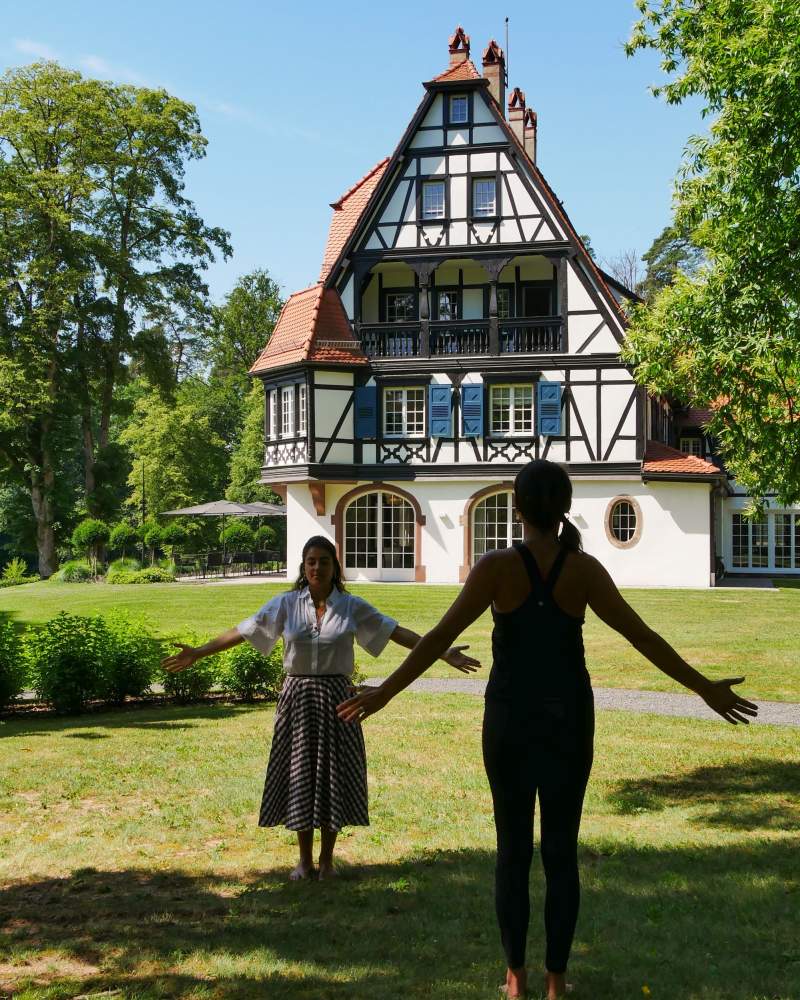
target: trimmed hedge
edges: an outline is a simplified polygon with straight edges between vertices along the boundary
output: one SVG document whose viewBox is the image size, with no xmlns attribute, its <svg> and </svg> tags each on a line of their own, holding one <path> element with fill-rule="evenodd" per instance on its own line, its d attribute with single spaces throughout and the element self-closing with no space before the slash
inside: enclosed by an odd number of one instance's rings
<svg viewBox="0 0 800 1000">
<path fill-rule="evenodd" d="M 8 706 L 16 700 L 24 688 L 27 674 L 20 635 L 10 622 L 0 620 L 0 707 Z"/>
<path fill-rule="evenodd" d="M 157 567 L 146 567 L 148 568 L 131 570 L 110 568 L 106 576 L 106 582 L 110 584 L 135 584 L 158 583 L 168 583 L 177 581 L 175 575 L 168 570 Z"/>
<path fill-rule="evenodd" d="M 219 685 L 227 692 L 245 701 L 252 702 L 257 696 L 273 700 L 279 695 L 283 677 L 282 656 L 282 644 L 279 643 L 269 656 L 265 657 L 249 644 L 245 642 L 228 650 L 221 654 L 218 675 Z"/>
</svg>

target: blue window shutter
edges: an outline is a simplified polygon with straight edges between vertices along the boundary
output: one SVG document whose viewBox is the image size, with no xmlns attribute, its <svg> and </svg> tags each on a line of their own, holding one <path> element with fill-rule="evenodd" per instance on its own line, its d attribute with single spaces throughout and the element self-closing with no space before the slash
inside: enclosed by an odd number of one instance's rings
<svg viewBox="0 0 800 1000">
<path fill-rule="evenodd" d="M 364 386 L 355 388 L 355 434 L 357 438 L 368 439 L 373 439 L 377 437 L 377 386 Z"/>
<path fill-rule="evenodd" d="M 432 385 L 429 388 L 429 434 L 433 437 L 452 437 L 452 386 Z"/>
<path fill-rule="evenodd" d="M 562 417 L 561 413 L 562 387 L 560 383 L 548 382 L 537 382 L 537 418 L 538 434 L 545 436 L 559 436 L 562 432 Z"/>
<path fill-rule="evenodd" d="M 483 437 L 483 425 L 484 421 L 483 408 L 484 390 L 482 385 L 463 385 L 461 391 L 462 433 L 464 437 Z"/>
</svg>

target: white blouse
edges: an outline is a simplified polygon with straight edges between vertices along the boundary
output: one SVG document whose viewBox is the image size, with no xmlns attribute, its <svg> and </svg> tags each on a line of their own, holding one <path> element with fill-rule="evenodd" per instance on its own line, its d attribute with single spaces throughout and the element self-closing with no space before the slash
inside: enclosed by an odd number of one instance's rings
<svg viewBox="0 0 800 1000">
<path fill-rule="evenodd" d="M 264 655 L 269 655 L 279 638 L 284 638 L 283 664 L 287 675 L 352 675 L 354 668 L 353 639 L 375 658 L 383 650 L 398 624 L 393 618 L 384 615 L 360 597 L 333 589 L 326 601 L 326 609 L 319 626 L 313 600 L 307 587 L 278 595 L 237 626 L 240 635 Z"/>
</svg>

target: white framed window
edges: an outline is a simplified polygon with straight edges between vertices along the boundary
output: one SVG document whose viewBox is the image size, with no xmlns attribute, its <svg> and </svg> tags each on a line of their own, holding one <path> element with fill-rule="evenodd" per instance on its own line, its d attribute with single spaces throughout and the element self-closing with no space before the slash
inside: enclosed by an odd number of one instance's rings
<svg viewBox="0 0 800 1000">
<path fill-rule="evenodd" d="M 680 437 L 680 451 L 685 454 L 698 456 L 702 456 L 702 441 L 701 437 L 692 436 L 688 437 Z"/>
<path fill-rule="evenodd" d="M 405 291 L 401 292 L 390 292 L 386 294 L 386 321 L 392 323 L 399 322 L 408 322 L 416 319 L 417 307 L 417 295 L 412 291 Z"/>
<path fill-rule="evenodd" d="M 307 385 L 301 384 L 298 389 L 298 435 L 304 435 L 307 433 Z"/>
<path fill-rule="evenodd" d="M 438 294 L 438 319 L 444 321 L 452 321 L 459 319 L 458 300 L 458 291 L 440 291 Z"/>
<path fill-rule="evenodd" d="M 414 512 L 410 503 L 395 494 L 383 492 L 372 492 L 360 496 L 347 506 L 345 513 L 345 569 L 413 569 L 415 564 L 415 527 Z"/>
<path fill-rule="evenodd" d="M 629 496 L 620 496 L 611 500 L 606 509 L 605 520 L 606 537 L 615 548 L 631 548 L 638 542 L 641 535 L 642 525 L 642 519 L 641 510 L 636 499 Z"/>
<path fill-rule="evenodd" d="M 449 120 L 450 124 L 463 124 L 468 122 L 469 110 L 468 97 L 465 95 L 453 95 L 450 97 L 449 110 Z"/>
<path fill-rule="evenodd" d="M 800 569 L 800 513 L 781 512 L 774 515 L 774 536 L 775 540 L 774 557 L 774 564 L 776 568 L 785 569 Z"/>
<path fill-rule="evenodd" d="M 534 430 L 533 415 L 533 385 L 493 385 L 490 389 L 490 435 L 497 436 L 532 435 Z"/>
<path fill-rule="evenodd" d="M 425 395 L 426 391 L 424 387 L 388 388 L 384 390 L 383 406 L 384 416 L 384 437 L 423 437 L 425 433 Z"/>
<path fill-rule="evenodd" d="M 505 319 L 510 318 L 512 314 L 511 309 L 511 289 L 507 288 L 497 288 L 497 310 L 499 319 Z"/>
<path fill-rule="evenodd" d="M 278 435 L 278 390 L 271 390 L 269 393 L 269 438 L 276 439 Z"/>
<path fill-rule="evenodd" d="M 474 178 L 472 185 L 472 217 L 491 217 L 496 215 L 496 183 L 495 178 Z"/>
<path fill-rule="evenodd" d="M 294 436 L 294 399 L 295 395 L 294 386 L 286 386 L 281 389 L 281 437 L 285 438 Z"/>
<path fill-rule="evenodd" d="M 472 560 L 473 564 L 488 551 L 511 547 L 513 542 L 523 540 L 523 525 L 515 516 L 511 490 L 489 495 L 474 506 L 472 514 Z"/>
<path fill-rule="evenodd" d="M 422 185 L 422 215 L 423 219 L 441 219 L 445 217 L 445 181 L 425 181 Z"/>
<path fill-rule="evenodd" d="M 732 560 L 734 568 L 766 568 L 770 565 L 769 528 L 767 517 L 763 516 L 755 520 L 748 518 L 742 513 L 732 513 Z"/>
</svg>

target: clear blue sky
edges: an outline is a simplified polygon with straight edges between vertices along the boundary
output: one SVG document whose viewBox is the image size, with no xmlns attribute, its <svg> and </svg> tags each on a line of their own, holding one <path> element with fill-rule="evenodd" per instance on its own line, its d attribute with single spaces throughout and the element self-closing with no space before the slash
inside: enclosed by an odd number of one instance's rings
<svg viewBox="0 0 800 1000">
<path fill-rule="evenodd" d="M 522 87 L 539 120 L 539 164 L 580 232 L 588 234 L 599 256 L 609 258 L 628 248 L 643 252 L 670 219 L 672 184 L 687 137 L 702 128 L 697 106 L 673 108 L 652 97 L 647 86 L 661 78 L 657 59 L 648 53 L 628 60 L 621 49 L 636 15 L 633 0 L 569 0 L 498 5 L 465 0 L 461 2 L 348 3 L 175 0 L 121 2 L 32 0 L 13 4 L 5 0 L 0 58 L 5 69 L 49 56 L 88 75 L 165 88 L 198 106 L 209 154 L 188 172 L 187 191 L 207 223 L 226 227 L 232 234 L 234 257 L 209 269 L 212 296 L 220 300 L 242 273 L 265 266 L 287 294 L 317 280 L 332 201 L 396 146 L 423 93 L 421 83 L 448 67 L 447 36 L 460 22 L 471 37 L 473 58 L 478 66 L 485 43 L 493 36 L 504 46 L 504 16 L 510 16 L 509 84 Z"/>
</svg>

